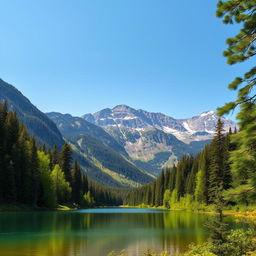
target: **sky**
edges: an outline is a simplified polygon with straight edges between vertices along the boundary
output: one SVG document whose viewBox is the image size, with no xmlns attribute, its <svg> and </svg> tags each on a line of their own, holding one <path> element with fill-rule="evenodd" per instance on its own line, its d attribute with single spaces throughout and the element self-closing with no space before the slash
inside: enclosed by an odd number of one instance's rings
<svg viewBox="0 0 256 256">
<path fill-rule="evenodd" d="M 125 104 L 137 109 L 142 109 L 154 112 L 161 112 L 176 118 L 184 118 L 193 116 L 208 110 L 213 110 L 235 98 L 235 93 L 228 90 L 226 86 L 235 77 L 243 74 L 249 67 L 250 63 L 231 66 L 227 65 L 222 53 L 226 46 L 225 39 L 236 34 L 239 28 L 232 25 L 224 25 L 215 15 L 217 0 L 185 0 L 181 1 L 161 0 L 24 0 L 0 0 L 0 78 L 13 85 L 43 112 L 55 111 L 80 116 L 86 113 L 93 113 L 104 108 Z"/>
</svg>

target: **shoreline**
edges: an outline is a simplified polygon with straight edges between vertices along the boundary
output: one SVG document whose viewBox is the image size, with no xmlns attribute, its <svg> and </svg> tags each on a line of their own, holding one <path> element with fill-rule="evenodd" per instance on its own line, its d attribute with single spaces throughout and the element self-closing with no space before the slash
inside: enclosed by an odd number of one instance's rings
<svg viewBox="0 0 256 256">
<path fill-rule="evenodd" d="M 28 212 L 32 211 L 36 212 L 55 211 L 66 211 L 79 210 L 79 208 L 72 206 L 64 205 L 60 205 L 53 209 L 44 208 L 27 206 L 25 205 L 0 205 L 0 213 L 13 212 Z M 177 211 L 190 212 L 204 214 L 210 214 L 214 215 L 218 214 L 214 211 L 206 210 L 202 210 L 180 209 L 168 209 L 162 206 L 157 207 L 147 206 L 148 205 L 138 206 L 121 205 L 119 206 L 114 206 L 112 207 L 119 208 L 124 208 L 145 209 L 160 210 Z M 252 222 L 256 222 L 256 209 L 254 210 L 237 211 L 233 210 L 223 210 L 223 215 L 232 216 L 233 216 L 238 220 L 244 220 Z M 103 208 L 107 208 L 103 206 L 99 207 L 94 207 L 99 209 Z"/>
<path fill-rule="evenodd" d="M 249 220 L 252 222 L 256 222 L 256 208 L 255 210 L 249 211 L 248 210 L 244 211 L 227 210 L 223 210 L 223 215 L 234 216 L 237 220 L 242 219 Z M 168 209 L 162 206 L 158 207 L 153 207 L 145 205 L 144 207 L 138 206 L 132 206 L 125 205 L 119 207 L 128 208 L 149 209 L 167 210 L 172 211 L 180 211 L 197 213 L 204 214 L 209 214 L 216 215 L 219 214 L 214 211 L 206 210 L 199 210 L 181 209 Z"/>
</svg>

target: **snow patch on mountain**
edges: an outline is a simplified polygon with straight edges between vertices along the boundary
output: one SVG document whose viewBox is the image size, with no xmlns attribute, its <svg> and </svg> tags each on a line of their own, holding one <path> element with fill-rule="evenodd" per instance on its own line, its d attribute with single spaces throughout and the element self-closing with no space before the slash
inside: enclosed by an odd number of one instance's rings
<svg viewBox="0 0 256 256">
<path fill-rule="evenodd" d="M 197 131 L 195 131 L 190 128 L 188 123 L 187 122 L 183 122 L 183 126 L 184 126 L 186 130 L 192 134 L 196 132 Z"/>
<path fill-rule="evenodd" d="M 207 115 L 212 115 L 216 112 L 212 111 L 208 111 L 206 112 L 202 112 L 204 113 L 200 114 L 200 117 L 209 116 Z"/>
</svg>

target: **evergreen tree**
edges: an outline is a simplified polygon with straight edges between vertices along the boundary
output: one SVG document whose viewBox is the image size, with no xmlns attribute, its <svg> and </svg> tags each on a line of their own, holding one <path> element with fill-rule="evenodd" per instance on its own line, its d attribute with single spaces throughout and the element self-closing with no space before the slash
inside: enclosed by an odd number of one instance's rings
<svg viewBox="0 0 256 256">
<path fill-rule="evenodd" d="M 87 175 L 83 175 L 82 178 L 82 194 L 84 194 L 88 192 L 89 188 L 88 180 Z"/>
<path fill-rule="evenodd" d="M 224 160 L 223 158 L 225 145 L 224 144 L 224 140 L 225 138 L 223 134 L 223 124 L 220 119 L 219 119 L 217 123 L 216 130 L 214 138 L 212 142 L 211 153 L 211 162 L 210 166 L 209 185 L 209 196 L 210 202 L 214 203 L 216 198 L 217 192 L 219 190 L 219 186 L 223 188 L 223 170 L 225 166 Z"/>
<path fill-rule="evenodd" d="M 165 178 L 164 186 L 164 190 L 169 189 L 170 185 L 170 173 L 171 173 L 169 168 L 167 168 L 165 172 L 165 175 L 164 180 Z"/>
<path fill-rule="evenodd" d="M 201 203 L 208 203 L 208 197 L 207 180 L 208 176 L 207 174 L 209 165 L 207 162 L 207 152 L 205 148 L 201 154 L 200 153 L 199 160 L 199 167 L 198 165 L 199 170 L 196 176 L 195 198 L 197 201 Z"/>
<path fill-rule="evenodd" d="M 185 186 L 186 184 L 186 191 L 185 189 L 186 194 L 192 194 L 190 195 L 194 194 L 196 184 L 195 179 L 196 181 L 196 175 L 198 171 L 198 155 L 197 157 L 193 159 L 193 162 L 192 167 L 187 176 Z"/>
<path fill-rule="evenodd" d="M 31 171 L 31 179 L 30 186 L 31 186 L 29 190 L 30 190 L 30 203 L 34 206 L 38 205 L 37 204 L 39 189 L 39 167 L 37 151 L 36 142 L 34 137 L 32 137 L 30 145 L 30 163 L 29 163 Z"/>
<path fill-rule="evenodd" d="M 54 167 L 54 166 L 58 164 L 58 150 L 57 145 L 54 145 L 53 149 L 49 151 L 51 152 L 49 152 L 50 158 L 50 167 L 52 171 Z"/>
<path fill-rule="evenodd" d="M 218 4 L 216 13 L 217 17 L 222 18 L 224 23 L 227 24 L 240 23 L 241 27 L 240 31 L 232 38 L 227 39 L 228 48 L 224 51 L 223 55 L 227 58 L 227 63 L 231 65 L 243 62 L 249 59 L 256 55 L 255 41 L 256 15 L 255 0 L 242 0 L 238 1 L 234 0 L 228 0 L 224 1 L 219 1 Z M 229 112 L 239 105 L 249 103 L 253 104 L 256 96 L 253 89 L 256 84 L 256 68 L 255 65 L 252 69 L 245 73 L 243 77 L 237 77 L 229 84 L 228 88 L 232 90 L 238 90 L 238 95 L 236 100 L 232 102 L 227 103 L 223 108 L 219 108 L 219 114 L 223 115 Z M 247 109 L 249 114 L 254 111 L 251 109 Z M 247 114 L 242 110 L 241 109 L 241 113 Z"/>
<path fill-rule="evenodd" d="M 72 152 L 70 147 L 68 143 L 65 143 L 61 151 L 60 156 L 60 166 L 62 171 L 64 172 L 65 178 L 71 185 L 72 182 L 72 176 L 71 172 Z"/>
<path fill-rule="evenodd" d="M 6 101 L 2 104 L 0 104 L 0 202 L 1 204 L 4 200 L 4 179 L 5 179 L 4 175 L 5 169 L 4 171 L 5 161 L 5 157 L 4 157 L 6 153 L 5 150 L 5 143 L 4 143 L 6 135 L 6 128 L 5 126 L 7 114 L 7 105 Z"/>
<path fill-rule="evenodd" d="M 164 172 L 162 171 L 160 176 L 157 180 L 156 182 L 155 195 L 155 201 L 154 205 L 156 206 L 160 206 L 163 205 L 164 186 L 165 182 L 164 181 Z"/>
<path fill-rule="evenodd" d="M 72 172 L 72 201 L 76 203 L 76 204 L 80 204 L 81 203 L 82 193 L 82 177 L 80 168 L 77 161 L 74 161 L 74 166 Z"/>
<path fill-rule="evenodd" d="M 206 199 L 205 201 L 204 189 L 205 191 L 205 177 L 203 175 L 203 171 L 201 170 L 199 170 L 196 176 L 196 182 L 195 195 L 195 199 L 196 201 L 201 203 L 205 203 Z"/>
<path fill-rule="evenodd" d="M 240 110 L 237 116 L 240 130 L 239 132 L 231 136 L 231 143 L 235 143 L 236 147 L 234 151 L 230 153 L 231 170 L 233 178 L 233 186 L 237 191 L 233 194 L 239 197 L 249 193 L 254 193 L 256 190 L 256 176 L 255 172 L 256 164 L 256 158 L 255 154 L 256 144 L 256 126 L 255 122 L 256 114 L 256 109 L 255 100 L 256 96 L 255 92 L 256 78 L 256 68 L 254 65 L 250 70 L 240 77 L 235 78 L 228 86 L 229 89 L 238 91 L 237 98 L 233 101 L 218 109 L 219 114 L 222 115 L 226 114 L 233 110 L 238 106 L 240 106 Z M 218 3 L 217 16 L 223 18 L 223 22 L 226 24 L 240 23 L 241 28 L 239 32 L 232 38 L 227 39 L 228 48 L 224 53 L 224 55 L 227 59 L 228 64 L 233 65 L 250 59 L 254 57 L 256 53 L 255 42 L 256 15 L 255 0 L 243 0 L 239 1 L 231 0 L 226 1 L 221 1 Z"/>
<path fill-rule="evenodd" d="M 175 187 L 176 180 L 176 176 L 177 170 L 176 166 L 174 165 L 172 169 L 170 174 L 169 185 L 170 190 L 173 191 Z"/>
</svg>

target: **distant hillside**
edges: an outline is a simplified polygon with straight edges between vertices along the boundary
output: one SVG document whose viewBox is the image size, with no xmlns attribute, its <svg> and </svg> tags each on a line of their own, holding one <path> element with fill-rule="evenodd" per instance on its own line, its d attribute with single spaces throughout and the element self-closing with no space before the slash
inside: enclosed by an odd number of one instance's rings
<svg viewBox="0 0 256 256">
<path fill-rule="evenodd" d="M 129 156 L 123 147 L 111 136 L 102 128 L 92 124 L 79 117 L 73 117 L 70 115 L 53 112 L 51 113 L 47 113 L 48 117 L 54 121 L 66 139 L 75 147 L 78 152 L 83 155 L 83 158 L 100 169 L 105 175 L 109 175 L 115 182 L 124 187 L 137 186 L 141 184 L 148 183 L 154 179 L 144 171 L 136 166 L 129 158 Z M 99 182 L 103 182 L 95 175 L 95 171 L 92 172 L 89 170 L 90 175 Z M 97 175 L 100 175 L 99 171 Z"/>
<path fill-rule="evenodd" d="M 55 145 L 61 146 L 65 143 L 60 132 L 53 121 L 52 121 L 43 113 L 39 110 L 20 92 L 13 86 L 7 83 L 0 79 L 0 101 L 7 100 L 10 110 L 15 110 L 21 122 L 25 124 L 31 134 L 35 136 L 39 142 L 46 145 L 51 147 Z"/>
<path fill-rule="evenodd" d="M 110 135 L 102 128 L 91 123 L 79 117 L 74 117 L 69 114 L 63 114 L 55 112 L 50 112 L 52 113 L 46 113 L 46 114 L 57 126 L 60 132 L 66 137 L 77 136 L 81 134 L 88 134 L 96 138 L 109 147 L 125 156 L 129 156 L 128 155 L 123 146 L 122 146 Z"/>
</svg>

